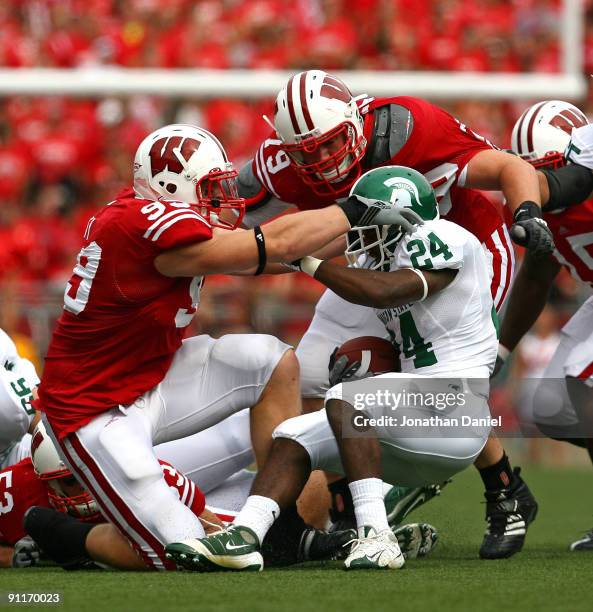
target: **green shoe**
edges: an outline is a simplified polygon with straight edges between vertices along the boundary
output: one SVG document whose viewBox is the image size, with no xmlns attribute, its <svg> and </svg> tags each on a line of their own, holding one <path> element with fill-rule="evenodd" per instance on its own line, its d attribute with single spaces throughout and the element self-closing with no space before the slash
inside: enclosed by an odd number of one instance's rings
<svg viewBox="0 0 593 612">
<path fill-rule="evenodd" d="M 222 530 L 205 538 L 189 540 L 183 542 L 170 544 L 165 547 L 166 558 L 175 561 L 177 565 L 192 571 L 208 572 L 219 571 L 262 571 L 264 565 L 257 536 L 251 529 L 243 526 L 231 526 L 226 530 Z"/>
<path fill-rule="evenodd" d="M 404 518 L 413 510 L 441 493 L 442 488 L 452 481 L 448 480 L 443 483 L 414 488 L 399 486 L 393 486 L 387 493 L 384 498 L 384 502 L 387 514 L 389 525 L 392 527 L 397 527 L 402 523 Z"/>
<path fill-rule="evenodd" d="M 425 556 L 429 554 L 436 545 L 438 538 L 438 533 L 435 527 L 426 523 L 415 523 L 403 525 L 392 530 L 397 539 L 404 558 L 407 560 Z"/>
</svg>

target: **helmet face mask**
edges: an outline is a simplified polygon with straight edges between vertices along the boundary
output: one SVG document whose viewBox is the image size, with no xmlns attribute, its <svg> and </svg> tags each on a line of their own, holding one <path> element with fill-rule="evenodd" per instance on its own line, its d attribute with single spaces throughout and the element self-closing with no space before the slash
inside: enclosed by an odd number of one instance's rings
<svg viewBox="0 0 593 612">
<path fill-rule="evenodd" d="M 397 245 L 403 236 L 403 230 L 386 226 L 363 226 L 351 229 L 347 235 L 347 247 L 344 254 L 350 266 L 364 269 L 388 271 Z"/>
<path fill-rule="evenodd" d="M 237 172 L 229 161 L 221 144 L 210 132 L 196 126 L 179 124 L 172 124 L 159 129 L 146 137 L 137 150 L 134 165 L 134 189 L 138 197 L 153 200 L 166 199 L 177 200 L 197 208 L 201 215 L 214 227 L 221 227 L 225 229 L 234 229 L 240 225 L 245 212 L 244 199 L 239 197 L 236 182 Z"/>
<path fill-rule="evenodd" d="M 514 125 L 511 138 L 511 150 L 536 168 L 557 168 L 565 165 L 564 152 L 570 141 L 572 129 L 588 124 L 588 119 L 580 109 L 570 103 L 558 100 L 551 100 L 537 103 L 526 109 Z"/>
<path fill-rule="evenodd" d="M 84 490 L 82 486 L 74 487 L 69 482 L 70 479 L 75 480 L 69 471 L 68 474 L 60 478 L 48 479 L 40 478 L 45 481 L 47 486 L 49 500 L 53 508 L 60 512 L 68 514 L 80 520 L 87 522 L 95 522 L 101 518 L 101 514 L 95 501 L 88 492 Z M 69 490 L 77 488 L 80 492 L 65 491 L 66 486 Z"/>
<path fill-rule="evenodd" d="M 196 205 L 201 215 L 208 220 L 211 226 L 231 230 L 236 229 L 242 222 L 245 212 L 244 199 L 239 197 L 237 182 L 237 173 L 235 169 L 225 170 L 213 169 L 196 183 Z"/>
<path fill-rule="evenodd" d="M 366 140 L 363 133 L 363 121 L 354 98 L 344 83 L 335 77 L 319 70 L 311 70 L 294 75 L 280 92 L 276 100 L 274 126 L 295 171 L 317 196 L 343 195 L 361 175 L 361 160 L 366 150 Z"/>
</svg>

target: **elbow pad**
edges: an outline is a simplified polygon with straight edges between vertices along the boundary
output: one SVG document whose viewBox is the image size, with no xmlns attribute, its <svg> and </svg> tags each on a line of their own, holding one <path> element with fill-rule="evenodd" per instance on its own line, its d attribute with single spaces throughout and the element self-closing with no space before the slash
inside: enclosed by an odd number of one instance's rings
<svg viewBox="0 0 593 612">
<path fill-rule="evenodd" d="M 593 172 L 586 167 L 575 164 L 570 164 L 561 168 L 553 170 L 549 169 L 541 169 L 547 180 L 550 195 L 548 201 L 541 209 L 546 212 L 564 209 L 587 200 L 593 190 Z"/>
</svg>

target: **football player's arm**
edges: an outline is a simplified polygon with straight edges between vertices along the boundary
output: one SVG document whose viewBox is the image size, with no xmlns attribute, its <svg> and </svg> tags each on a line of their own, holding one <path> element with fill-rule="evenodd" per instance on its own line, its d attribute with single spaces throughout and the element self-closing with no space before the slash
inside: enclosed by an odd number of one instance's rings
<svg viewBox="0 0 593 612">
<path fill-rule="evenodd" d="M 123 536 L 115 526 L 109 523 L 104 523 L 93 526 L 86 537 L 84 545 L 86 551 L 90 559 L 99 563 L 105 564 L 115 569 L 137 571 L 148 570 L 147 566 L 131 546 L 127 539 Z"/>
<path fill-rule="evenodd" d="M 154 261 L 156 269 L 163 275 L 172 277 L 232 273 L 251 269 L 259 265 L 260 258 L 254 230 L 236 230 L 232 232 L 222 230 L 214 233 L 212 239 L 177 249 L 172 249 L 157 256 Z M 346 215 L 336 204 L 323 209 L 284 216 L 265 225 L 261 230 L 264 237 L 267 262 L 276 263 L 295 260 L 319 249 L 350 229 L 350 224 Z"/>
<path fill-rule="evenodd" d="M 513 223 L 509 232 L 511 237 L 515 243 L 528 249 L 535 256 L 544 258 L 554 251 L 553 235 L 542 217 L 540 189 L 540 180 L 536 171 L 530 164 L 517 156 L 503 151 L 489 149 L 478 152 L 467 164 L 462 187 L 490 190 L 501 190 L 513 215 Z"/>
<path fill-rule="evenodd" d="M 319 259 L 331 259 L 343 255 L 346 248 L 346 236 L 342 235 L 312 254 L 312 257 Z M 298 271 L 296 266 L 285 265 L 285 263 L 274 263 L 272 264 L 267 264 L 263 270 L 263 274 L 269 274 L 273 275 L 289 273 Z M 244 271 L 234 273 L 235 275 L 242 276 L 253 275 L 258 267 L 254 266 Z"/>
<path fill-rule="evenodd" d="M 404 269 L 388 272 L 373 271 L 364 269 L 348 268 L 325 260 L 318 267 L 313 276 L 345 300 L 358 305 L 379 308 L 392 308 L 421 300 L 443 289 L 452 282 L 458 270 L 447 269 L 429 271 L 424 270 L 416 272 L 410 269 Z M 426 284 L 426 290 L 420 275 L 424 277 Z"/>
<path fill-rule="evenodd" d="M 513 351 L 519 342 L 536 321 L 545 305 L 554 279 L 560 270 L 560 265 L 552 258 L 533 260 L 527 252 L 524 260 L 515 278 L 509 298 L 505 316 L 502 322 L 499 341 L 504 353 Z"/>
<path fill-rule="evenodd" d="M 12 561 L 14 553 L 14 549 L 12 546 L 8 546 L 0 543 L 0 568 L 8 568 L 12 567 Z"/>
<path fill-rule="evenodd" d="M 467 166 L 465 178 L 462 186 L 466 188 L 488 190 L 501 190 L 506 198 L 507 204 L 513 212 L 525 201 L 529 201 L 541 204 L 540 187 L 540 180 L 535 169 L 527 162 L 516 155 L 498 150 L 486 149 L 477 153 L 470 161 Z"/>
</svg>

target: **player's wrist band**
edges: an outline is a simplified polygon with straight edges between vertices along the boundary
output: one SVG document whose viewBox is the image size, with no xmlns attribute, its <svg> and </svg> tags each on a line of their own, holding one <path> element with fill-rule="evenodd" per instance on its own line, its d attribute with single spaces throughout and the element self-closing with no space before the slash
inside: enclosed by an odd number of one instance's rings
<svg viewBox="0 0 593 612">
<path fill-rule="evenodd" d="M 260 275 L 264 271 L 267 261 L 267 257 L 265 245 L 265 240 L 264 235 L 259 224 L 253 228 L 257 247 L 258 251 L 258 256 L 259 260 L 257 268 L 254 275 Z"/>
<path fill-rule="evenodd" d="M 421 301 L 420 302 L 425 300 L 428 294 L 428 284 L 424 275 L 420 270 L 413 268 L 407 268 L 410 270 L 416 274 L 417 274 L 420 279 L 421 279 L 423 286 L 423 293 L 422 297 L 417 301 Z"/>
<path fill-rule="evenodd" d="M 508 348 L 503 345 L 499 343 L 498 348 L 497 354 L 503 361 L 507 360 L 511 352 Z"/>
<path fill-rule="evenodd" d="M 320 265 L 324 260 L 318 259 L 314 257 L 308 256 L 304 256 L 300 261 L 300 266 L 301 270 L 312 277 L 314 277 L 315 273 Z"/>
</svg>

